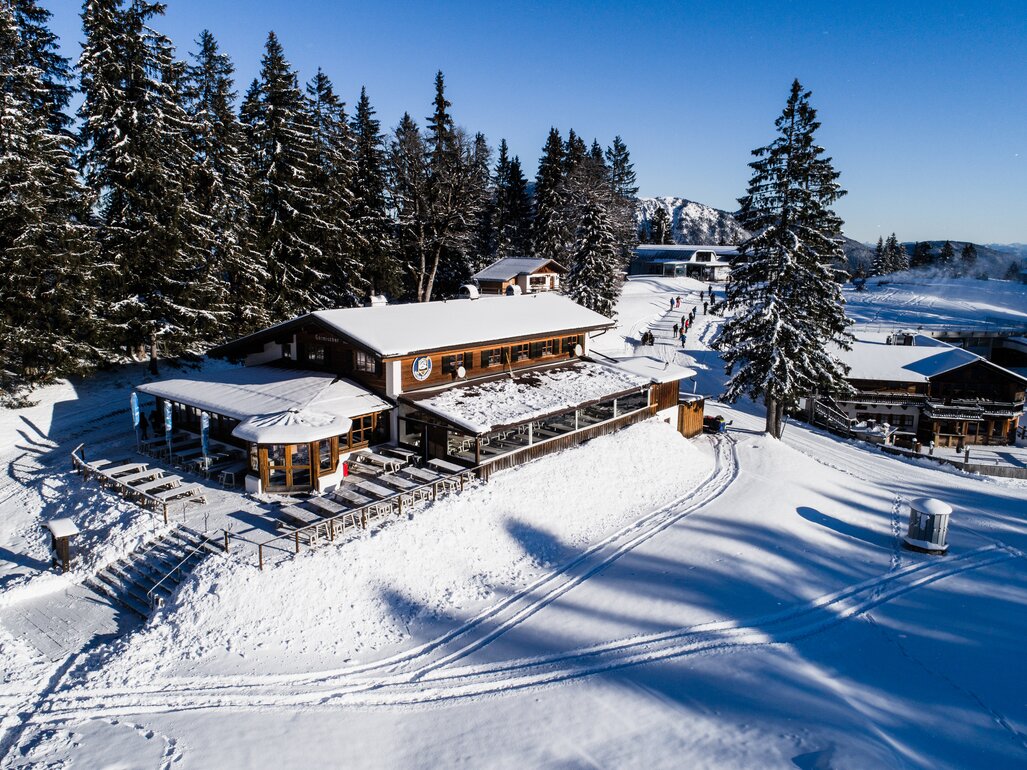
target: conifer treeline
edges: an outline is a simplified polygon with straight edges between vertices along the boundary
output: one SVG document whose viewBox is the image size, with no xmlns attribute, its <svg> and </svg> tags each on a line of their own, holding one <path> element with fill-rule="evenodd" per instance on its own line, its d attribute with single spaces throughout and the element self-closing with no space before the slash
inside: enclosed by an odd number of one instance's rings
<svg viewBox="0 0 1027 770">
<path fill-rule="evenodd" d="M 637 189 L 629 152 L 618 136 L 607 149 L 551 128 L 531 191 L 519 158 L 501 140 L 496 157 L 483 134 L 469 135 L 454 121 L 441 72 L 436 75 L 433 107 L 423 126 L 406 113 L 392 132 L 384 132 L 364 88 L 351 115 L 328 76 L 320 70 L 303 85 L 274 33 L 267 37 L 259 75 L 238 99 L 232 63 L 209 31 L 200 32 L 186 63 L 178 58 L 172 42 L 153 28 L 165 5 L 144 0 L 86 0 L 82 12 L 84 42 L 77 68 L 61 55 L 46 12 L 35 0 L 0 0 L 0 385 L 8 402 L 25 388 L 110 361 L 178 356 L 312 309 L 358 305 L 371 294 L 385 294 L 395 301 L 424 301 L 450 295 L 476 271 L 500 256 L 531 255 L 556 259 L 570 268 L 566 288 L 580 303 L 611 314 L 634 236 L 633 207 Z M 67 113 L 75 88 L 83 95 L 76 122 Z"/>
</svg>

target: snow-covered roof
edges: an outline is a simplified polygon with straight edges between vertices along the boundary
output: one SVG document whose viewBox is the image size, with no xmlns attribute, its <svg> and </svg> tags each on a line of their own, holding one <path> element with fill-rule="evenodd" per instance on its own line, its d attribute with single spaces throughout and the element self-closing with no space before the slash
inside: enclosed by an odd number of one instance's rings
<svg viewBox="0 0 1027 770">
<path fill-rule="evenodd" d="M 585 361 L 578 361 L 567 365 L 523 371 L 511 376 L 502 376 L 491 380 L 452 387 L 423 398 L 409 399 L 419 407 L 473 434 L 483 434 L 497 428 L 523 423 L 631 391 L 640 390 L 651 383 L 651 379 L 628 371 L 620 367 Z"/>
<path fill-rule="evenodd" d="M 68 518 L 58 518 L 46 522 L 46 525 L 55 538 L 64 538 L 73 536 L 79 534 L 79 529 L 72 519 Z"/>
<path fill-rule="evenodd" d="M 695 370 L 664 361 L 651 356 L 634 356 L 617 359 L 609 364 L 633 374 L 648 378 L 653 383 L 662 383 L 676 381 L 696 376 Z"/>
<path fill-rule="evenodd" d="M 981 359 L 976 355 L 963 349 L 945 345 L 938 345 L 933 339 L 930 344 L 903 345 L 889 344 L 883 340 L 858 339 L 853 342 L 851 351 L 836 350 L 838 357 L 850 367 L 847 379 L 915 383 L 926 383 L 934 376 Z"/>
<path fill-rule="evenodd" d="M 495 281 L 502 281 L 509 280 L 523 273 L 531 273 L 545 266 L 550 265 L 558 272 L 566 272 L 565 268 L 554 260 L 542 258 L 512 257 L 500 259 L 476 273 L 471 277 L 478 280 Z"/>
<path fill-rule="evenodd" d="M 612 327 L 612 320 L 579 305 L 567 297 L 550 292 L 526 295 L 485 297 L 479 298 L 317 311 L 310 314 L 352 340 L 386 357 L 397 356 L 506 339 Z"/>
<path fill-rule="evenodd" d="M 349 430 L 351 417 L 391 408 L 391 404 L 356 384 L 329 373 L 286 369 L 267 366 L 250 366 L 209 374 L 163 380 L 138 386 L 139 391 L 233 418 L 241 421 L 232 434 L 239 438 L 259 443 L 299 443 L 342 434 Z"/>
</svg>

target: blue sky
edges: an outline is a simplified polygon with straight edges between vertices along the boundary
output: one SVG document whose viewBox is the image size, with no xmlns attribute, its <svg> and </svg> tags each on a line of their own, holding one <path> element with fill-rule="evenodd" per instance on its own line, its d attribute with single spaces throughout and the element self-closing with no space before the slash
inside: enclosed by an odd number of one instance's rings
<svg viewBox="0 0 1027 770">
<path fill-rule="evenodd" d="M 769 141 L 794 76 L 810 89 L 823 126 L 819 138 L 832 157 L 850 194 L 837 205 L 850 236 L 869 241 L 894 230 L 902 240 L 947 238 L 983 242 L 1027 242 L 1027 4 L 1019 2 L 724 2 L 396 2 L 351 3 L 326 0 L 168 0 L 167 15 L 155 25 L 175 41 L 183 57 L 200 30 L 209 27 L 236 64 L 240 92 L 256 73 L 267 30 L 275 30 L 303 80 L 321 66 L 350 105 L 364 84 L 384 126 L 391 129 L 406 110 L 421 122 L 430 111 L 434 72 L 442 68 L 458 124 L 485 133 L 494 146 L 504 136 L 531 176 L 550 125 L 597 139 L 605 146 L 619 133 L 631 150 L 642 195 L 677 195 L 731 210 L 747 183 L 749 150 Z M 78 56 L 80 33 L 79 0 L 41 0 L 54 14 L 54 27 L 71 55 Z"/>
</svg>

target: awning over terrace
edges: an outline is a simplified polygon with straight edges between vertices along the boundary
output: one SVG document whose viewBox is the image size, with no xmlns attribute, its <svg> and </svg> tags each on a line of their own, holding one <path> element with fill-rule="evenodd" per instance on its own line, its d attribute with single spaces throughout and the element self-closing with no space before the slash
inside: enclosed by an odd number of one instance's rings
<svg viewBox="0 0 1027 770">
<path fill-rule="evenodd" d="M 392 408 L 392 404 L 354 383 L 329 373 L 287 369 L 265 366 L 236 368 L 159 381 L 138 386 L 137 391 L 239 420 L 231 435 L 245 441 L 262 444 L 305 443 L 347 433 L 351 426 L 351 418 Z"/>
<path fill-rule="evenodd" d="M 643 370 L 649 366 L 662 370 L 663 363 L 651 358 L 649 364 L 638 362 L 624 367 L 623 362 L 607 363 L 584 361 L 537 368 L 426 393 L 401 396 L 401 400 L 437 417 L 446 423 L 474 435 L 478 435 L 540 419 L 606 400 L 640 392 L 658 380 Z M 675 366 L 678 375 L 671 379 L 681 379 L 695 373 Z"/>
</svg>

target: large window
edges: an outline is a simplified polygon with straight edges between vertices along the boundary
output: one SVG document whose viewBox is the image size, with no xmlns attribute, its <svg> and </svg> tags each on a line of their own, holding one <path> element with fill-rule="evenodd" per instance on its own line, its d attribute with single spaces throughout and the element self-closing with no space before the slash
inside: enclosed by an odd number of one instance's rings
<svg viewBox="0 0 1027 770">
<path fill-rule="evenodd" d="M 573 353 L 575 348 L 580 343 L 580 337 L 577 335 L 562 338 L 561 345 L 563 353 Z"/>
<path fill-rule="evenodd" d="M 525 360 L 529 358 L 529 346 L 526 342 L 521 344 L 516 344 L 511 346 L 511 360 L 515 362 Z"/>
<path fill-rule="evenodd" d="M 375 356 L 357 349 L 354 353 L 354 367 L 355 371 L 370 374 L 377 374 L 377 360 Z"/>
<path fill-rule="evenodd" d="M 493 348 L 480 351 L 481 368 L 486 368 L 490 367 L 501 366 L 503 362 L 503 348 Z"/>
<path fill-rule="evenodd" d="M 370 443 L 375 426 L 376 414 L 370 414 L 353 418 L 352 425 L 349 435 L 349 447 L 354 447 L 366 445 Z"/>
<path fill-rule="evenodd" d="M 307 362 L 312 364 L 321 365 L 325 364 L 326 360 L 326 349 L 324 345 L 317 344 L 319 345 L 309 345 L 305 347 L 305 357 Z"/>
<path fill-rule="evenodd" d="M 442 373 L 455 373 L 460 366 L 465 366 L 465 360 L 470 357 L 462 353 L 459 353 L 442 356 Z"/>
</svg>

